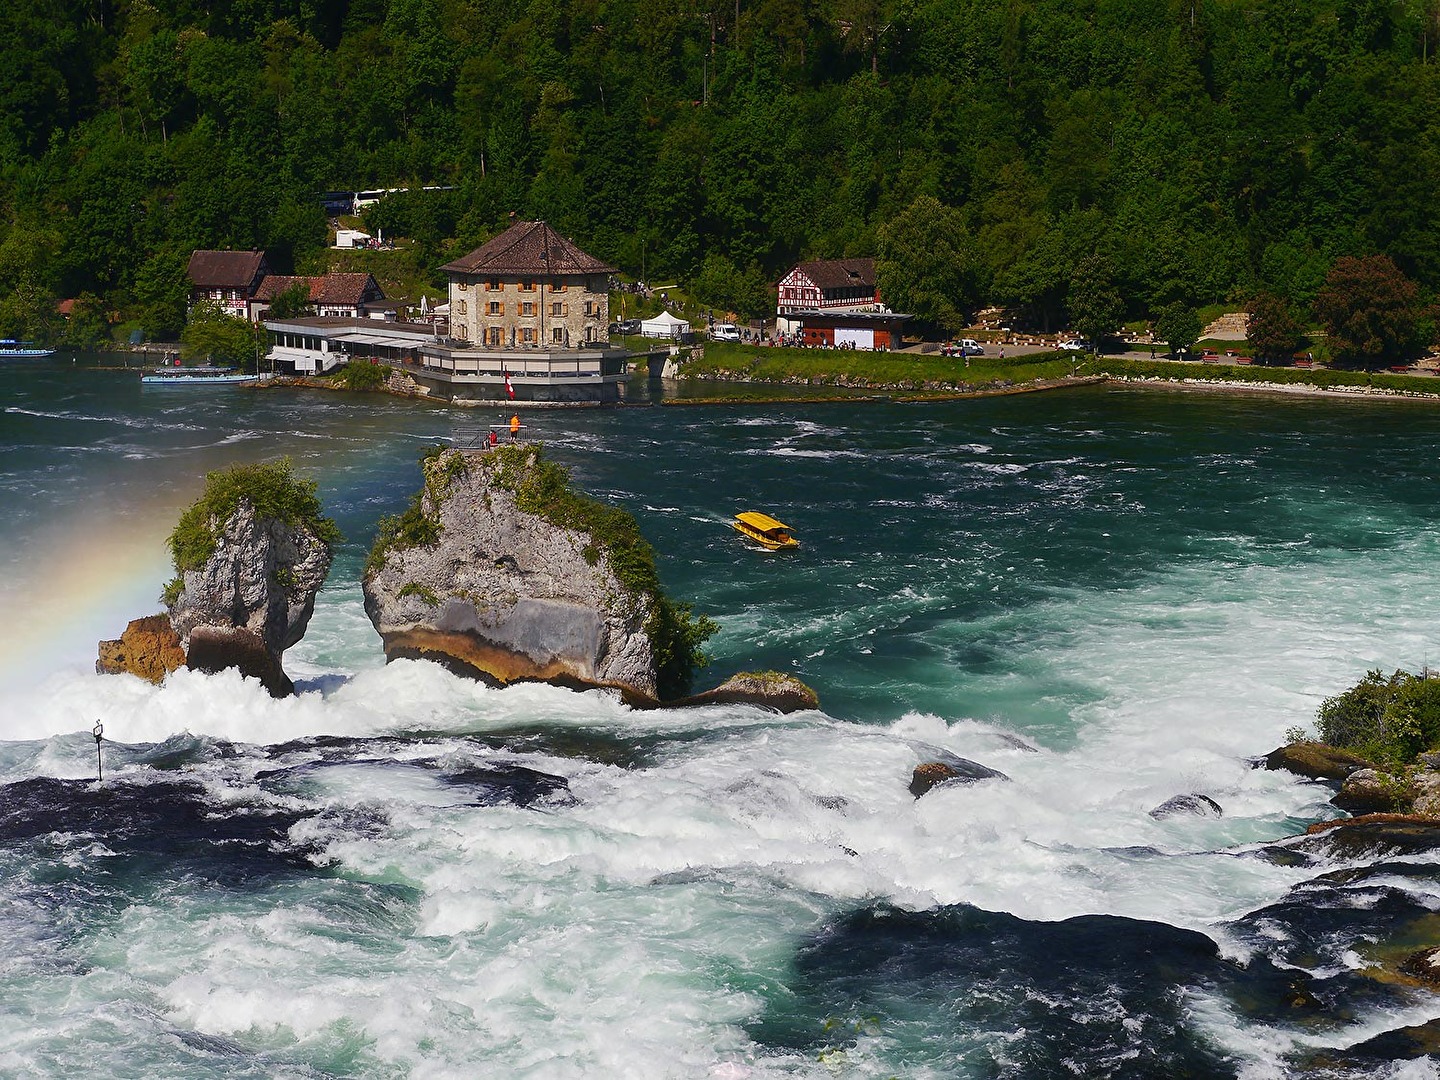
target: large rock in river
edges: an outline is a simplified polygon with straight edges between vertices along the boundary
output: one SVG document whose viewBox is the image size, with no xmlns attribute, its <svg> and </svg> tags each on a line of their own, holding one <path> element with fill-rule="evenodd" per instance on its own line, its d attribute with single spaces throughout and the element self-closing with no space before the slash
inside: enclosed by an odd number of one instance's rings
<svg viewBox="0 0 1440 1080">
<path fill-rule="evenodd" d="M 275 697 L 293 693 L 293 685 L 280 666 L 283 651 L 300 640 L 313 613 L 315 600 L 330 567 L 332 543 L 339 537 L 332 521 L 321 516 L 314 485 L 294 478 L 288 461 L 270 465 L 245 466 L 208 476 L 205 495 L 185 513 L 170 540 L 178 574 L 165 593 L 171 623 L 186 650 L 188 667 L 209 672 L 232 666 L 260 680 Z"/>
<path fill-rule="evenodd" d="M 429 658 L 459 673 L 497 685 L 541 680 L 579 688 L 614 687 L 638 704 L 684 694 L 710 621 L 691 619 L 687 609 L 670 603 L 659 590 L 652 553 L 629 514 L 573 493 L 564 470 L 545 459 L 538 444 L 481 451 L 443 450 L 423 460 L 424 486 L 404 515 L 383 522 L 363 582 L 365 608 L 383 641 L 387 658 Z"/>
</svg>

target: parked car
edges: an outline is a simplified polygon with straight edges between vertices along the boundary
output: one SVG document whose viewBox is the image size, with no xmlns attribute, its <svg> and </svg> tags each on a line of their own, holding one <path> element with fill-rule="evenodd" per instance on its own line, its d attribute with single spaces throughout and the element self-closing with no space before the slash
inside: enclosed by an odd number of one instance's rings
<svg viewBox="0 0 1440 1080">
<path fill-rule="evenodd" d="M 1088 351 L 1092 348 L 1089 343 L 1079 338 L 1059 342 L 1057 346 L 1059 349 L 1069 351 Z"/>
<path fill-rule="evenodd" d="M 610 334 L 623 335 L 631 335 L 640 333 L 641 324 L 641 320 L 637 319 L 627 319 L 610 325 Z"/>
<path fill-rule="evenodd" d="M 942 346 L 941 353 L 945 356 L 954 356 L 985 355 L 984 346 L 972 339 L 963 339 Z"/>
<path fill-rule="evenodd" d="M 716 341 L 738 342 L 742 340 L 740 329 L 734 323 L 717 323 L 711 329 L 711 338 Z"/>
</svg>

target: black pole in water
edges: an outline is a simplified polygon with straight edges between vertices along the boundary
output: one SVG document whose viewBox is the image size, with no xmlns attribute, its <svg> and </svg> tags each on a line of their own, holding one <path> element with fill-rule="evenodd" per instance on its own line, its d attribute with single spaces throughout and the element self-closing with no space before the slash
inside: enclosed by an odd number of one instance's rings
<svg viewBox="0 0 1440 1080">
<path fill-rule="evenodd" d="M 103 773 L 101 753 L 101 746 L 103 735 L 103 727 L 101 722 L 97 720 L 92 729 L 92 733 L 96 743 L 97 763 L 97 781 L 103 782 Z"/>
</svg>

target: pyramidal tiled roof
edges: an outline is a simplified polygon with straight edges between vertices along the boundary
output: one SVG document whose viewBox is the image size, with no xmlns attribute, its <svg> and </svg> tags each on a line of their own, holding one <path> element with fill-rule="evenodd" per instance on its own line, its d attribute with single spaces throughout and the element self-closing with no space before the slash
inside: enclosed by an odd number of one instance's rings
<svg viewBox="0 0 1440 1080">
<path fill-rule="evenodd" d="M 558 233 L 544 221 L 518 222 L 474 251 L 442 267 L 445 271 L 470 274 L 525 275 L 551 275 L 613 273 L 615 269 L 581 250 L 571 241 Z"/>
</svg>

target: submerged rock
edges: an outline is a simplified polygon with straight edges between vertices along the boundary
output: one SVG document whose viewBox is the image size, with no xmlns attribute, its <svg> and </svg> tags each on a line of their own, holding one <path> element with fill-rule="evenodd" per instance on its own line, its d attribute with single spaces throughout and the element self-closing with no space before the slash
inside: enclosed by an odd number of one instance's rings
<svg viewBox="0 0 1440 1080">
<path fill-rule="evenodd" d="M 805 683 L 791 675 L 775 672 L 746 673 L 733 675 L 718 687 L 686 699 L 678 704 L 692 705 L 733 704 L 752 705 L 775 710 L 783 714 L 799 711 L 820 709 L 819 700 L 815 691 Z"/>
<path fill-rule="evenodd" d="M 687 607 L 671 603 L 660 590 L 651 552 L 630 515 L 571 492 L 563 469 L 544 460 L 539 445 L 479 451 L 442 450 L 425 457 L 424 486 L 405 514 L 382 523 L 363 581 L 365 609 L 383 641 L 387 658 L 432 658 L 456 672 L 500 686 L 519 681 L 543 681 L 580 688 L 618 688 L 632 703 L 645 704 L 687 693 L 692 669 L 704 661 L 697 648 L 713 630 L 713 622 L 691 618 Z"/>
<path fill-rule="evenodd" d="M 1223 815 L 1223 809 L 1217 802 L 1205 795 L 1197 793 L 1189 793 L 1172 797 L 1150 811 L 1149 816 L 1159 819 L 1181 814 L 1218 817 Z"/>
<path fill-rule="evenodd" d="M 1005 774 L 964 758 L 946 754 L 942 760 L 921 763 L 915 767 L 909 789 L 913 796 L 918 799 L 937 786 L 953 784 L 967 784 L 989 779 L 1010 780 Z"/>
<path fill-rule="evenodd" d="M 1408 855 L 1440 849 L 1440 821 L 1406 814 L 1378 814 L 1321 822 L 1309 826 L 1304 837 L 1289 846 L 1291 850 L 1348 860 L 1391 855 Z"/>
<path fill-rule="evenodd" d="M 1356 770 L 1372 767 L 1372 763 L 1356 755 L 1319 742 L 1304 741 L 1289 744 L 1276 749 L 1265 757 L 1265 768 L 1272 770 L 1285 770 L 1311 779 L 1328 780 L 1343 780 Z"/>
<path fill-rule="evenodd" d="M 156 614 L 131 621 L 118 639 L 100 642 L 96 671 L 100 674 L 116 674 L 129 673 L 156 684 L 161 683 L 167 674 L 186 664 L 186 653 L 166 614 Z"/>
<path fill-rule="evenodd" d="M 1404 973 L 1435 986 L 1440 986 L 1440 947 L 1432 947 L 1413 953 L 1399 967 Z"/>
</svg>

